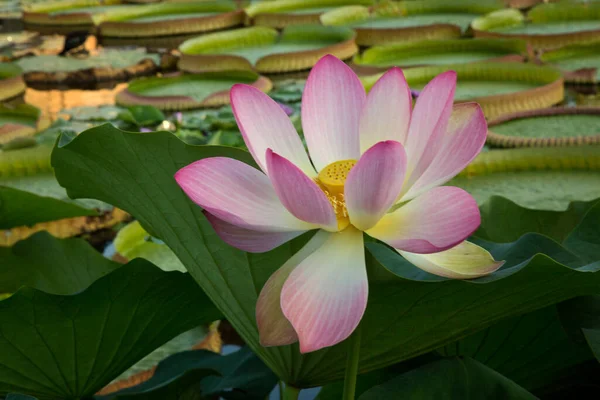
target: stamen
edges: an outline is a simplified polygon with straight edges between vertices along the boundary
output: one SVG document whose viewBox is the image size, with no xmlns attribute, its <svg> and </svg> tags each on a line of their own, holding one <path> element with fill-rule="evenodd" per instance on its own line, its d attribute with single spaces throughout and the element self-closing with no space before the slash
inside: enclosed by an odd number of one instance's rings
<svg viewBox="0 0 600 400">
<path fill-rule="evenodd" d="M 344 196 L 344 188 L 345 182 L 350 171 L 357 162 L 354 160 L 342 160 L 331 164 L 326 167 L 320 172 L 316 181 L 324 192 L 332 206 L 338 221 L 338 228 L 340 231 L 349 226 L 349 219 Z"/>
</svg>

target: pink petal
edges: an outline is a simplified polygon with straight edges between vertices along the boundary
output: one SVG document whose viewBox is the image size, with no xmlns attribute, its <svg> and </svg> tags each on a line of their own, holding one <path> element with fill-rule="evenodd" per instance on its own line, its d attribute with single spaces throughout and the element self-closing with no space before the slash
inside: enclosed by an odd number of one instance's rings
<svg viewBox="0 0 600 400">
<path fill-rule="evenodd" d="M 337 221 L 335 213 L 332 206 L 324 192 L 320 189 L 318 185 L 291 162 L 283 157 L 275 153 L 269 149 L 266 154 L 266 160 L 270 178 L 276 193 L 282 203 L 292 215 L 301 220 L 309 223 L 318 225 L 328 230 L 337 231 Z"/>
<path fill-rule="evenodd" d="M 364 248 L 362 232 L 350 227 L 342 232 L 330 234 L 326 242 L 297 266 L 286 280 L 281 293 L 281 307 L 285 316 L 291 323 L 298 335 L 300 343 L 300 352 L 305 353 L 315 351 L 338 343 L 346 339 L 358 325 L 365 311 L 368 293 L 368 285 L 364 255 Z"/>
<path fill-rule="evenodd" d="M 487 275 L 492 273 L 499 269 L 504 263 L 504 261 L 495 261 L 491 254 L 486 250 L 479 246 L 469 242 L 465 241 L 449 249 L 441 252 L 428 254 L 418 254 L 402 251 L 398 252 L 410 262 L 419 268 L 433 274 L 453 279 L 471 279 Z"/>
<path fill-rule="evenodd" d="M 384 242 L 397 249 L 414 253 L 430 253 L 439 252 L 451 248 L 464 240 L 477 229 L 480 223 L 480 214 L 476 203 L 472 196 L 462 189 L 454 187 L 438 187 L 432 189 L 400 207 L 392 213 L 387 214 L 371 229 L 365 232 L 371 236 Z"/>
<path fill-rule="evenodd" d="M 408 158 L 408 184 L 412 184 L 416 177 L 420 176 L 430 163 L 439 146 L 439 141 L 446 129 L 451 114 L 456 84 L 456 72 L 448 71 L 437 76 L 427 84 L 418 97 L 412 115 L 407 138 L 404 144 Z"/>
<path fill-rule="evenodd" d="M 263 287 L 258 298 L 256 309 L 256 317 L 259 333 L 261 346 L 278 346 L 290 344 L 298 341 L 298 337 L 290 322 L 286 319 L 281 308 L 281 294 L 282 288 L 286 280 L 295 267 L 320 247 L 328 238 L 330 233 L 320 230 L 311 239 L 307 244 L 272 275 Z"/>
<path fill-rule="evenodd" d="M 387 72 L 377 81 L 368 94 L 366 102 L 361 114 L 359 127 L 361 152 L 365 151 L 377 143 L 386 140 L 393 140 L 401 143 L 405 143 L 409 127 L 412 107 L 412 96 L 401 68 L 394 67 Z"/>
<path fill-rule="evenodd" d="M 243 84 L 237 84 L 232 87 L 230 94 L 232 109 L 246 145 L 256 161 L 266 174 L 265 152 L 269 147 L 291 161 L 310 176 L 317 176 L 310 162 L 300 138 L 289 118 L 281 106 L 261 91 L 251 86 Z"/>
<path fill-rule="evenodd" d="M 485 144 L 487 132 L 487 124 L 480 106 L 475 103 L 462 103 L 454 106 L 448 126 L 443 136 L 439 147 L 431 162 L 419 178 L 415 176 L 415 182 L 401 199 L 403 201 L 409 200 L 434 187 L 444 184 L 466 167 L 477 155 Z"/>
<path fill-rule="evenodd" d="M 205 211 L 204 213 L 206 217 L 219 237 L 226 243 L 243 251 L 254 253 L 262 253 L 273 249 L 304 233 L 304 231 L 293 231 L 283 232 L 277 231 L 271 232 L 259 231 L 243 228 L 224 221 Z"/>
<path fill-rule="evenodd" d="M 399 142 L 388 140 L 376 144 L 365 152 L 349 173 L 345 185 L 345 196 L 346 204 L 351 223 L 360 230 L 366 230 L 374 226 L 390 208 L 395 202 L 402 188 L 406 169 L 406 154 L 403 147 Z"/>
<path fill-rule="evenodd" d="M 296 231 L 303 231 L 316 228 L 315 226 L 299 220 L 287 211 L 280 201 L 267 176 L 258 170 L 244 163 L 233 159 L 222 157 L 216 157 L 199 160 L 181 169 L 175 174 L 175 178 L 179 185 L 193 201 L 218 218 L 227 222 L 247 229 L 270 232 L 275 231 L 285 232 Z"/>
<path fill-rule="evenodd" d="M 301 113 L 304 134 L 314 166 L 319 171 L 331 163 L 342 160 L 358 159 L 360 155 L 359 134 L 359 116 L 366 98 L 364 87 L 354 72 L 343 62 L 331 55 L 327 55 L 319 60 L 310 73 L 303 93 Z"/>
</svg>

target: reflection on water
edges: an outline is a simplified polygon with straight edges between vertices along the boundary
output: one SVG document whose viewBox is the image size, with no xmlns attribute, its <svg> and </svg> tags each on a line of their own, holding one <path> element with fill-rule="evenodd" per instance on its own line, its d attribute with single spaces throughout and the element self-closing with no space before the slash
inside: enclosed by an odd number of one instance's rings
<svg viewBox="0 0 600 400">
<path fill-rule="evenodd" d="M 74 89 L 64 90 L 38 90 L 30 88 L 26 88 L 25 98 L 25 102 L 41 109 L 43 114 L 52 120 L 56 119 L 61 110 L 81 106 L 90 106 L 111 105 L 115 103 L 115 97 L 117 93 L 127 87 L 126 83 L 116 85 L 113 89 L 85 90 Z"/>
</svg>

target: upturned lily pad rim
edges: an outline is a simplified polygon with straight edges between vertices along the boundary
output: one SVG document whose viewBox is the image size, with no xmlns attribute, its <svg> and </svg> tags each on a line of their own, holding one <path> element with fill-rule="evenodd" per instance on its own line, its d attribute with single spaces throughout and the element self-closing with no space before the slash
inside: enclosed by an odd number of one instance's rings
<svg viewBox="0 0 600 400">
<path fill-rule="evenodd" d="M 420 54 L 425 52 L 446 53 L 458 53 L 462 51 L 484 51 L 488 50 L 493 51 L 504 52 L 505 55 L 500 54 L 487 60 L 472 61 L 468 63 L 488 61 L 524 61 L 527 54 L 527 46 L 525 41 L 518 39 L 494 39 L 481 38 L 477 39 L 456 39 L 434 40 L 419 40 L 375 46 L 366 50 L 361 54 L 357 54 L 353 59 L 353 63 L 358 66 L 367 67 L 375 73 L 378 68 L 382 73 L 391 66 L 379 66 L 375 64 L 379 61 L 384 62 L 393 58 L 399 60 L 406 56 L 410 57 L 413 54 Z M 407 68 L 429 65 L 425 64 L 404 66 L 399 62 L 395 66 Z"/>
<path fill-rule="evenodd" d="M 541 51 L 538 55 L 539 61 L 550 65 L 554 62 L 572 58 L 577 58 L 578 56 L 595 55 L 600 54 L 600 40 L 595 42 L 569 45 L 556 49 Z M 562 71 L 566 81 L 576 83 L 596 83 L 598 66 L 573 70 L 565 70 L 557 66 Z"/>
<path fill-rule="evenodd" d="M 351 5 L 361 5 L 370 6 L 374 4 L 376 0 L 279 0 L 276 2 L 263 2 L 252 4 L 245 8 L 245 11 L 253 25 L 280 28 L 290 25 L 297 24 L 316 24 L 320 23 L 320 16 L 325 12 L 303 13 L 301 14 L 293 13 L 293 11 L 304 10 L 313 8 L 336 7 Z"/>
<path fill-rule="evenodd" d="M 555 147 L 570 146 L 591 145 L 600 144 L 600 107 L 553 107 L 544 109 L 526 111 L 512 114 L 504 115 L 488 122 L 487 143 L 494 146 L 503 147 Z M 537 138 L 517 136 L 508 136 L 493 132 L 493 127 L 504 123 L 510 121 L 529 118 L 553 116 L 559 115 L 594 115 L 598 116 L 599 126 L 598 133 L 588 136 L 563 137 L 545 138 Z"/>
<path fill-rule="evenodd" d="M 280 33 L 272 28 L 258 26 L 208 34 L 186 41 L 179 46 L 179 50 L 182 54 L 179 63 L 179 68 L 184 71 L 195 73 L 232 70 L 254 70 L 260 73 L 277 73 L 306 70 L 312 68 L 321 57 L 331 54 L 341 59 L 348 59 L 358 52 L 358 48 L 355 42 L 355 34 L 352 29 L 340 27 L 327 27 L 319 25 L 292 25 L 283 29 Z M 221 52 L 217 53 L 211 53 L 216 49 L 230 48 L 233 50 L 246 47 L 267 44 L 293 42 L 314 42 L 320 39 L 335 39 L 337 43 L 326 45 L 320 48 L 295 52 L 279 53 L 275 52 L 261 57 L 253 64 L 245 57 Z"/>
<path fill-rule="evenodd" d="M 31 4 L 23 10 L 23 22 L 28 25 L 51 26 L 55 26 L 59 29 L 62 25 L 73 26 L 85 26 L 94 24 L 92 11 L 77 11 L 77 9 L 93 7 L 101 7 L 122 4 L 121 0 L 60 0 L 58 1 L 42 2 Z M 72 12 L 64 12 L 72 9 Z"/>
<path fill-rule="evenodd" d="M 4 101 L 18 96 L 24 92 L 26 88 L 22 75 L 22 70 L 17 65 L 9 63 L 0 63 L 0 101 Z"/>
<path fill-rule="evenodd" d="M 0 115 L 5 115 L 26 118 L 31 120 L 31 125 L 25 125 L 19 122 L 11 123 L 6 123 L 0 126 L 0 144 L 4 144 L 16 138 L 31 136 L 49 127 L 51 122 L 48 118 L 44 117 L 38 108 L 28 104 L 20 104 L 15 106 L 11 106 L 0 104 Z"/>
<path fill-rule="evenodd" d="M 499 150 L 494 150 L 480 153 L 466 168 L 456 176 L 460 177 L 470 177 L 487 175 L 497 173 L 531 171 L 600 171 L 600 146 L 554 147 L 518 148 Z"/>
<path fill-rule="evenodd" d="M 561 21 L 567 21 L 594 20 L 600 21 L 600 4 L 596 3 L 588 4 L 568 2 L 564 3 L 543 3 L 534 7 L 525 15 L 517 10 L 502 10 L 506 13 L 510 12 L 515 17 L 520 14 L 521 18 L 507 18 L 503 21 L 496 18 L 495 24 L 489 24 L 493 20 L 493 12 L 472 22 L 471 27 L 475 37 L 518 38 L 526 40 L 536 48 L 556 48 L 571 44 L 600 40 L 600 28 L 564 33 L 533 34 L 521 33 L 499 32 L 495 31 L 496 28 L 503 27 Z"/>
<path fill-rule="evenodd" d="M 169 36 L 198 33 L 218 30 L 232 27 L 243 23 L 245 16 L 243 10 L 237 8 L 234 2 L 228 0 L 221 2 L 179 3 L 159 3 L 136 6 L 131 10 L 109 12 L 94 19 L 98 24 L 101 36 L 129 38 L 161 36 Z M 173 14 L 189 14 L 185 18 L 158 20 L 144 22 L 136 22 L 137 18 L 153 16 L 167 16 Z M 215 12 L 215 15 L 200 15 L 196 13 Z"/>
<path fill-rule="evenodd" d="M 551 67 L 520 63 L 493 63 L 482 62 L 476 63 L 417 67 L 404 70 L 404 74 L 409 84 L 426 83 L 439 74 L 451 70 L 456 71 L 458 76 L 458 86 L 462 80 L 484 80 L 491 81 L 514 80 L 535 83 L 539 83 L 538 87 L 513 93 L 490 95 L 455 101 L 456 103 L 469 102 L 479 102 L 487 119 L 495 118 L 501 115 L 522 111 L 548 107 L 562 101 L 564 96 L 564 81 L 560 71 Z M 369 91 L 382 74 L 377 74 L 371 76 L 361 77 L 362 82 Z"/>
<path fill-rule="evenodd" d="M 125 106 L 140 105 L 148 105 L 156 107 L 162 110 L 174 111 L 213 107 L 229 104 L 229 90 L 224 90 L 213 93 L 209 95 L 199 102 L 192 97 L 183 95 L 163 96 L 147 96 L 142 93 L 147 88 L 163 84 L 166 85 L 181 81 L 205 80 L 229 78 L 239 79 L 241 83 L 251 81 L 249 84 L 264 92 L 268 92 L 272 87 L 272 82 L 267 78 L 250 71 L 225 71 L 223 72 L 210 72 L 199 74 L 173 76 L 171 77 L 152 77 L 132 81 L 125 89 L 117 94 L 116 99 L 117 104 Z"/>
<path fill-rule="evenodd" d="M 451 2 L 443 0 L 413 0 L 409 1 L 383 3 L 371 7 L 355 6 L 342 7 L 348 11 L 346 12 L 342 9 L 333 10 L 321 15 L 321 22 L 325 25 L 343 26 L 369 19 L 396 17 L 424 14 L 432 14 L 436 12 L 455 13 L 484 14 L 504 7 L 502 2 L 494 0 L 481 1 L 471 0 L 460 0 Z M 405 40 L 459 38 L 463 33 L 461 27 L 452 23 L 434 23 L 408 27 L 386 28 L 353 27 L 357 33 L 357 43 L 362 46 L 370 46 L 405 41 Z"/>
</svg>

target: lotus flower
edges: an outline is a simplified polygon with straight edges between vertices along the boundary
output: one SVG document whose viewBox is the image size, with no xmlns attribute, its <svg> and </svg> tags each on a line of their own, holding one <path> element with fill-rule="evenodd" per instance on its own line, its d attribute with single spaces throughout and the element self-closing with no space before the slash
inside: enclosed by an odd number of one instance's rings
<svg viewBox="0 0 600 400">
<path fill-rule="evenodd" d="M 441 186 L 464 168 L 481 151 L 486 135 L 486 123 L 480 107 L 474 103 L 453 104 L 457 74 L 448 71 L 436 77 L 422 90 L 413 110 L 410 90 L 401 70 L 395 67 L 381 77 L 367 96 L 361 82 L 348 66 L 333 56 L 325 56 L 315 66 L 308 78 L 302 100 L 302 125 L 310 156 L 283 109 L 266 95 L 249 85 L 235 85 L 231 90 L 232 108 L 246 144 L 260 170 L 230 158 L 220 157 L 203 159 L 181 169 L 174 178 L 193 201 L 204 208 L 205 215 L 218 235 L 228 244 L 248 252 L 267 252 L 311 229 L 318 231 L 307 244 L 272 275 L 260 293 L 256 313 L 261 342 L 265 346 L 289 344 L 299 340 L 301 353 L 311 352 L 340 342 L 347 338 L 359 324 L 367 305 L 368 287 L 362 232 L 389 245 L 417 267 L 434 274 L 450 278 L 467 279 L 489 274 L 500 267 L 487 251 L 464 240 L 480 225 L 480 214 L 475 199 L 461 188 Z"/>
</svg>

